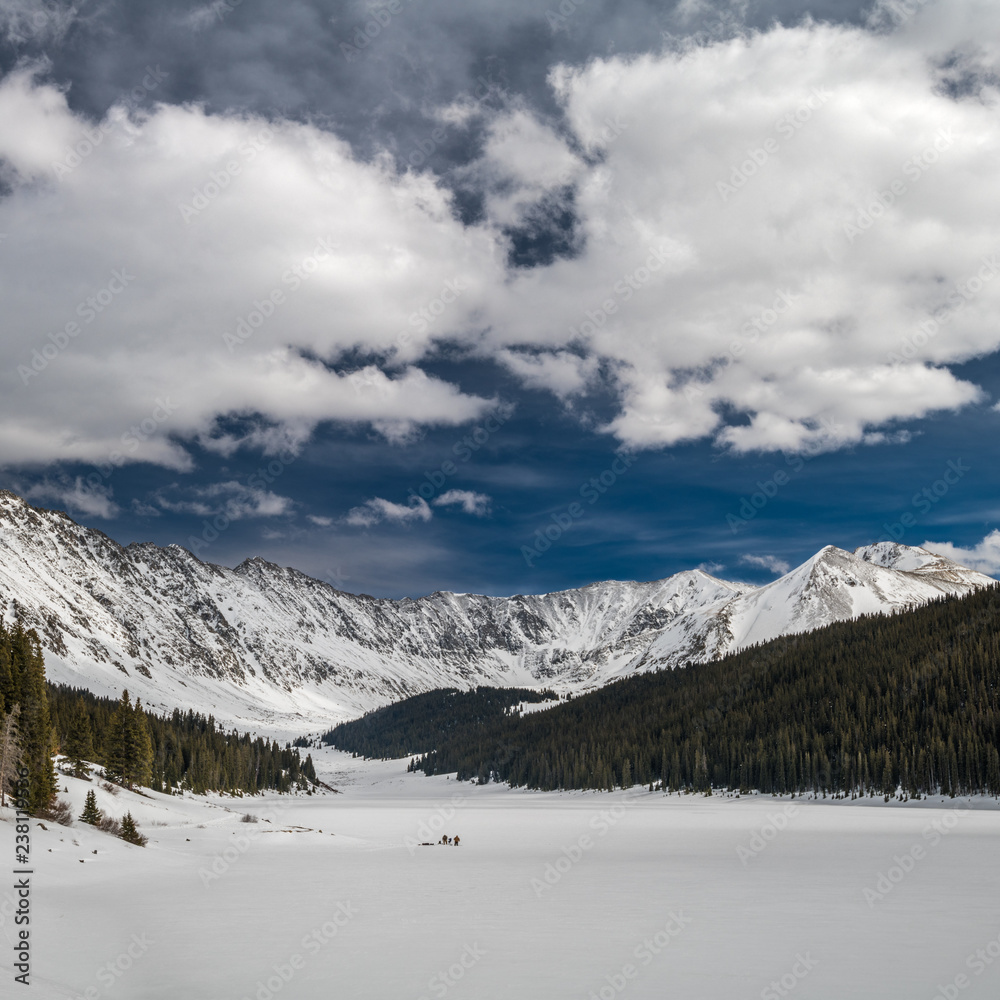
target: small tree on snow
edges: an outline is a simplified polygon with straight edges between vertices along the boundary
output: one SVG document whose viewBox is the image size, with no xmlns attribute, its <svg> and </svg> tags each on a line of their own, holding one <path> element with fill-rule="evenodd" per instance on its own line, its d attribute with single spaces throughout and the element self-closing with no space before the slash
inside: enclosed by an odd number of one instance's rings
<svg viewBox="0 0 1000 1000">
<path fill-rule="evenodd" d="M 121 829 L 119 834 L 120 838 L 127 842 L 140 846 L 145 846 L 147 842 L 147 838 L 140 834 L 130 812 L 127 812 L 121 821 Z"/>
<path fill-rule="evenodd" d="M 83 811 L 80 817 L 81 821 L 96 826 L 100 824 L 103 817 L 101 810 L 97 807 L 95 792 L 91 789 L 87 794 Z"/>
</svg>

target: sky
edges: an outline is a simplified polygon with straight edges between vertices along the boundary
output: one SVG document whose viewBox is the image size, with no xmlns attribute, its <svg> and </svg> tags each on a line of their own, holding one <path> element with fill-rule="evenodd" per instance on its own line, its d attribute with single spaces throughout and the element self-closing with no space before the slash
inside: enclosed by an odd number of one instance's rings
<svg viewBox="0 0 1000 1000">
<path fill-rule="evenodd" d="M 506 2 L 247 0 L 186 1 L 0 0 L 0 485 L 117 539 L 182 545 L 203 560 L 233 566 L 254 555 L 302 570 L 347 591 L 400 598 L 434 592 L 543 593 L 606 579 L 658 579 L 696 566 L 723 578 L 767 582 L 831 543 L 849 549 L 886 538 L 931 548 L 990 574 L 1000 574 L 1000 188 L 1000 6 L 990 0 L 760 2 L 524 0 Z"/>
</svg>

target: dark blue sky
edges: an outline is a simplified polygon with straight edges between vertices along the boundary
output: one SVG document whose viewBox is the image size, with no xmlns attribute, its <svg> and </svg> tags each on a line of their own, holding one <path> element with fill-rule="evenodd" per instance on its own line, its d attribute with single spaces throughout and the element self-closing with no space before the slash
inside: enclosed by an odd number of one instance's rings
<svg viewBox="0 0 1000 1000">
<path fill-rule="evenodd" d="M 613 439 L 581 428 L 578 416 L 562 412 L 546 393 L 522 389 L 496 371 L 492 379 L 516 410 L 466 461 L 462 440 L 476 444 L 478 421 L 458 429 L 433 430 L 409 446 L 391 447 L 369 433 L 324 426 L 294 462 L 248 454 L 226 463 L 202 451 L 192 474 L 180 476 L 147 464 L 123 467 L 109 481 L 122 512 L 113 520 L 75 515 L 123 543 L 148 540 L 195 549 L 204 560 L 234 565 L 251 554 L 292 565 L 347 590 L 389 596 L 417 596 L 437 590 L 497 594 L 545 592 L 605 579 L 656 579 L 699 565 L 725 578 L 765 582 L 775 574 L 743 560 L 745 556 L 773 556 L 793 567 L 827 543 L 851 549 L 896 534 L 903 543 L 918 545 L 929 539 L 972 547 L 1000 523 L 1000 463 L 994 461 L 996 416 L 987 405 L 911 424 L 908 443 L 855 447 L 811 457 L 788 452 L 736 457 L 705 442 L 630 454 L 631 465 L 608 486 L 600 480 L 618 458 Z M 261 474 L 276 493 L 294 498 L 294 506 L 282 517 L 239 519 L 217 537 L 204 526 L 215 518 L 161 511 L 157 517 L 137 515 L 129 502 L 150 503 L 157 494 L 182 495 L 191 485 L 224 479 L 247 483 Z M 430 500 L 451 488 L 491 495 L 491 514 L 478 519 L 453 508 L 436 511 L 432 521 L 398 524 L 383 522 L 366 529 L 335 523 L 373 495 L 401 504 L 421 488 Z M 970 469 L 941 499 L 913 503 L 949 470 L 949 461 Z M 979 381 L 1000 391 L 1000 364 L 994 358 L 974 366 Z M 526 558 L 522 547 L 540 549 L 538 531 L 559 535 L 548 549 Z M 762 488 L 774 494 L 752 519 L 744 517 Z M 584 510 L 566 531 L 556 532 L 574 502 Z M 85 465 L 66 465 L 62 471 L 70 477 L 92 473 Z M 309 523 L 308 515 L 334 520 L 328 528 Z M 902 514 L 912 513 L 916 525 L 900 530 Z M 492 376 L 481 369 L 466 373 L 472 382 Z M 772 485 L 781 472 L 789 478 L 782 486 Z M 441 473 L 450 461 L 456 472 Z"/>
<path fill-rule="evenodd" d="M 369 45 L 344 55 L 372 18 L 363 5 L 270 0 L 82 6 L 26 0 L 3 14 L 0 50 L 0 250 L 6 276 L 0 458 L 2 484 L 126 542 L 178 543 L 227 566 L 254 555 L 299 568 L 346 590 L 398 597 L 444 590 L 498 594 L 551 591 L 603 579 L 655 579 L 699 565 L 723 577 L 764 582 L 830 543 L 850 549 L 891 535 L 908 544 L 947 543 L 989 573 L 1000 570 L 987 539 L 1000 520 L 998 463 L 1000 282 L 961 291 L 1000 242 L 995 186 L 997 65 L 969 27 L 949 38 L 930 8 L 905 18 L 897 8 L 850 3 L 657 3 L 551 3 L 386 5 Z M 902 367 L 885 360 L 930 316 L 943 322 Z M 230 333 L 270 294 L 282 290 L 275 316 L 234 342 Z M 992 14 L 975 0 L 960 0 L 979 36 L 989 36 Z M 767 318 L 782 291 L 795 303 L 787 317 Z M 72 316 L 84 317 L 80 334 L 53 341 Z M 92 294 L 102 303 L 91 328 L 80 305 Z M 306 266 L 299 293 L 281 272 Z M 106 458 L 125 441 L 137 443 L 111 466 Z M 121 291 L 107 275 L 134 268 Z M 666 272 L 643 271 L 655 250 Z"/>
</svg>

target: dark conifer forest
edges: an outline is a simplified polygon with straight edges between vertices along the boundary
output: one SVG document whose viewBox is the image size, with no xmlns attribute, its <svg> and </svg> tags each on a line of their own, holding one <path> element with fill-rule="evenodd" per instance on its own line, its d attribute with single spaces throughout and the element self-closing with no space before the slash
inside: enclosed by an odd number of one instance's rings
<svg viewBox="0 0 1000 1000">
<path fill-rule="evenodd" d="M 362 718 L 341 724 L 324 735 L 322 742 L 361 756 L 387 759 L 402 757 L 434 747 L 458 734 L 478 730 L 489 723 L 502 720 L 514 714 L 519 703 L 537 703 L 557 699 L 555 692 L 513 688 L 496 688 L 481 686 L 469 691 L 460 691 L 454 688 L 438 689 L 366 713 Z"/>
<path fill-rule="evenodd" d="M 298 749 L 244 733 L 221 731 L 213 717 L 175 709 L 169 717 L 143 713 L 149 736 L 150 756 L 146 782 L 137 774 L 136 782 L 165 792 L 180 788 L 196 792 L 217 791 L 254 794 L 266 790 L 287 792 L 296 788 L 306 790 L 317 781 L 311 755 L 303 762 Z M 79 756 L 105 766 L 113 776 L 130 776 L 126 766 L 116 762 L 115 742 L 119 727 L 115 725 L 116 714 L 120 714 L 121 702 L 62 685 L 49 685 L 50 710 L 61 750 L 72 760 Z M 90 739 L 94 756 L 87 759 L 79 743 Z"/>
<path fill-rule="evenodd" d="M 233 794 L 310 789 L 317 781 L 311 755 L 303 761 L 297 748 L 246 734 L 222 731 L 211 716 L 175 710 L 169 717 L 150 714 L 124 690 L 119 700 L 95 696 L 89 692 L 46 682 L 41 644 L 35 631 L 0 623 L 0 736 L 7 735 L 0 748 L 0 782 L 8 794 L 13 788 L 16 767 L 26 768 L 29 810 L 42 815 L 53 804 L 57 781 L 51 757 L 64 753 L 77 776 L 88 777 L 93 763 L 101 767 L 106 778 L 128 787 L 142 786 L 166 792 L 183 789 L 195 792 L 220 791 Z"/>
<path fill-rule="evenodd" d="M 394 705 L 331 731 L 326 739 L 343 748 L 371 756 L 416 755 L 410 769 L 542 789 L 610 789 L 639 783 L 669 790 L 724 790 L 857 795 L 1000 794 L 1000 588 L 995 587 L 961 598 L 949 598 L 905 613 L 867 617 L 754 647 L 711 663 L 633 676 L 546 710 L 529 713 L 451 714 L 456 697 L 438 691 Z"/>
</svg>

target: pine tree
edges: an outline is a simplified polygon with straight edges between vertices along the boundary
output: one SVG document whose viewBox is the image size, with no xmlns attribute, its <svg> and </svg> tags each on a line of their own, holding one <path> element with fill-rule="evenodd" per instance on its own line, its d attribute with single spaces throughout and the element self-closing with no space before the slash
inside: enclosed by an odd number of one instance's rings
<svg viewBox="0 0 1000 1000">
<path fill-rule="evenodd" d="M 39 638 L 33 630 L 26 632 L 18 625 L 10 635 L 12 669 L 18 683 L 17 702 L 21 709 L 18 724 L 23 767 L 28 770 L 28 808 L 32 814 L 49 807 L 55 795 L 56 781 L 52 759 L 51 728 L 43 661 Z"/>
<path fill-rule="evenodd" d="M 81 700 L 78 704 L 69 733 L 64 741 L 64 751 L 73 768 L 73 775 L 78 778 L 85 778 L 89 776 L 91 769 L 88 762 L 93 760 L 95 756 L 90 719 Z"/>
<path fill-rule="evenodd" d="M 132 783 L 143 786 L 149 786 L 152 781 L 152 772 L 151 767 L 154 754 L 147 719 L 141 703 L 141 699 L 137 699 L 132 716 L 132 730 L 134 742 L 134 749 L 128 775 L 131 789 Z"/>
<path fill-rule="evenodd" d="M 121 783 L 130 789 L 136 784 L 147 785 L 151 782 L 151 768 L 153 753 L 147 720 L 139 699 L 132 705 L 127 689 L 124 692 L 111 720 L 105 744 L 105 769 L 108 777 Z"/>
<path fill-rule="evenodd" d="M 16 703 L 9 713 L 0 720 L 0 805 L 6 805 L 6 794 L 8 790 L 13 794 L 17 768 L 21 761 L 21 753 L 17 725 L 20 708 Z"/>
<path fill-rule="evenodd" d="M 128 811 L 121 821 L 121 828 L 119 836 L 125 841 L 138 846 L 145 846 L 148 839 L 139 832 L 131 815 Z"/>
<path fill-rule="evenodd" d="M 110 720 L 104 741 L 104 757 L 105 773 L 109 780 L 124 782 L 125 778 L 126 764 L 128 750 L 128 731 L 132 709 L 129 693 L 126 688 Z"/>
<path fill-rule="evenodd" d="M 16 687 L 11 656 L 10 641 L 10 634 L 0 618 L 0 713 L 10 710 L 16 701 Z"/>
<path fill-rule="evenodd" d="M 103 817 L 101 810 L 97 807 L 95 792 L 91 789 L 87 794 L 83 811 L 79 818 L 83 822 L 93 825 L 99 825 Z"/>
</svg>

